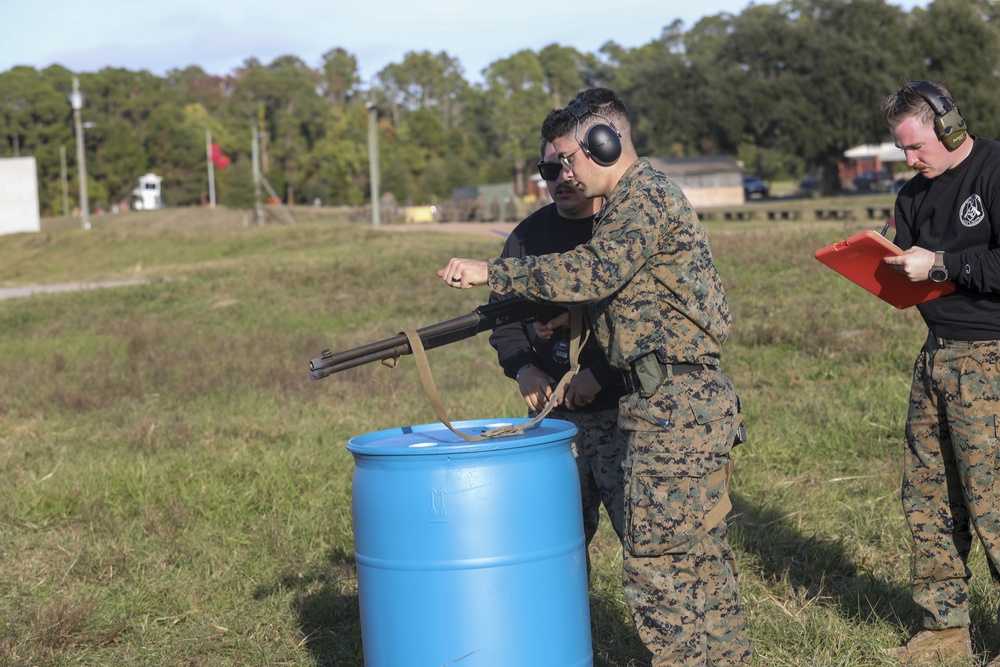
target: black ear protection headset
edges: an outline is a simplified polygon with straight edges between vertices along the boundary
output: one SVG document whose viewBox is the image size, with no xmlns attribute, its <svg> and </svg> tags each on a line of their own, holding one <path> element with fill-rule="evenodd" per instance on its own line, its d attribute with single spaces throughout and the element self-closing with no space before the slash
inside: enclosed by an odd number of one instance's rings
<svg viewBox="0 0 1000 667">
<path fill-rule="evenodd" d="M 936 115 L 934 125 L 938 136 L 949 150 L 955 150 L 964 142 L 968 134 L 966 121 L 952 99 L 944 95 L 934 86 L 926 81 L 914 81 L 907 86 L 920 95 L 932 108 Z"/>
<path fill-rule="evenodd" d="M 615 163 L 622 154 L 621 133 L 608 118 L 593 111 L 585 100 L 578 98 L 570 103 L 566 108 L 577 121 L 575 138 L 587 156 L 602 166 L 609 166 Z M 588 114 L 592 114 L 607 121 L 607 124 L 597 124 L 589 129 L 583 140 L 579 138 L 578 133 L 581 119 Z"/>
</svg>

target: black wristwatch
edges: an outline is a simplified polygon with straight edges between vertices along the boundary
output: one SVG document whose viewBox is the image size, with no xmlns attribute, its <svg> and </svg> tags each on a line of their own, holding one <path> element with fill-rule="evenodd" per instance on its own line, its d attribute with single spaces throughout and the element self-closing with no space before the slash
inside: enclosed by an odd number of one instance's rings
<svg viewBox="0 0 1000 667">
<path fill-rule="evenodd" d="M 935 256 L 934 263 L 929 272 L 929 279 L 938 283 L 946 281 L 948 278 L 948 273 L 944 263 L 944 251 L 936 251 Z"/>
</svg>

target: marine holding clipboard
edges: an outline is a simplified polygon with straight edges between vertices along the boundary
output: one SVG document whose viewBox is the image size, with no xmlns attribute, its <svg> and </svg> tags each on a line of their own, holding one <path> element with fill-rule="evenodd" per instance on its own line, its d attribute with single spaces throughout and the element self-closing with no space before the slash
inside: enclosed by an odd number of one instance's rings
<svg viewBox="0 0 1000 667">
<path fill-rule="evenodd" d="M 912 595 L 922 612 L 922 630 L 905 645 L 886 652 L 898 664 L 937 664 L 956 658 L 972 660 L 974 655 L 970 637 L 969 558 L 973 529 L 981 540 L 995 586 L 1000 587 L 1000 478 L 998 441 L 1000 394 L 1000 143 L 969 134 L 964 118 L 944 85 L 914 80 L 886 97 L 881 104 L 881 116 L 910 167 L 919 172 L 900 190 L 895 204 L 896 244 L 905 252 L 881 260 L 913 281 L 955 282 L 956 291 L 917 305 L 930 332 L 915 362 L 905 434 L 902 504 L 914 541 Z M 997 657 L 988 666 L 1000 667 Z"/>
</svg>

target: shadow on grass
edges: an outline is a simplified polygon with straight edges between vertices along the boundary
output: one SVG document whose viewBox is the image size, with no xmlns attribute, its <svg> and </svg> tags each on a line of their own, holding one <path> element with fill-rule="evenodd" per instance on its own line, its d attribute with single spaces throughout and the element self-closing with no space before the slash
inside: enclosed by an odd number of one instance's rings
<svg viewBox="0 0 1000 667">
<path fill-rule="evenodd" d="M 736 518 L 730 527 L 729 542 L 735 550 L 754 555 L 759 569 L 755 574 L 766 583 L 792 587 L 796 598 L 820 605 L 834 605 L 843 617 L 857 624 L 870 625 L 882 623 L 898 626 L 909 622 L 909 630 L 918 631 L 919 614 L 905 586 L 894 585 L 860 569 L 839 540 L 806 535 L 796 528 L 782 511 L 758 508 L 736 493 L 732 496 Z M 319 667 L 363 667 L 360 610 L 353 551 L 337 547 L 320 562 L 282 572 L 273 585 L 256 590 L 256 598 L 286 593 L 299 622 L 303 644 Z M 591 633 L 595 667 L 647 667 L 650 663 L 649 655 L 638 636 L 618 587 L 621 583 L 609 580 L 590 588 Z"/>
<path fill-rule="evenodd" d="M 303 644 L 320 667 L 364 667 L 360 607 L 356 584 L 355 562 L 353 552 L 337 548 L 323 561 L 304 570 L 286 571 L 270 586 L 258 588 L 253 595 L 258 599 L 284 593 L 289 594 L 290 604 L 298 619 Z M 611 592 L 593 589 L 590 594 L 591 628 L 595 667 L 646 667 L 650 664 L 647 653 L 622 602 Z"/>
<path fill-rule="evenodd" d="M 737 493 L 732 496 L 736 518 L 730 527 L 729 542 L 735 550 L 754 555 L 759 570 L 755 574 L 765 582 L 791 587 L 797 599 L 819 605 L 834 606 L 842 617 L 860 625 L 900 625 L 913 632 L 919 630 L 919 614 L 906 586 L 885 581 L 859 566 L 839 540 L 807 535 L 795 527 L 784 512 L 756 507 Z M 291 606 L 298 618 L 304 645 L 320 667 L 363 667 L 360 612 L 353 552 L 337 547 L 321 562 L 297 571 L 285 571 L 271 587 L 258 589 L 254 596 L 260 598 L 284 592 L 290 593 Z M 590 594 L 591 628 L 595 667 L 644 667 L 649 665 L 649 659 L 622 599 L 613 585 L 592 587 Z"/>
<path fill-rule="evenodd" d="M 789 523 L 786 513 L 756 508 L 738 494 L 732 494 L 734 513 L 738 518 L 730 525 L 729 542 L 734 549 L 757 556 L 760 569 L 756 574 L 768 584 L 784 582 L 794 590 L 797 600 L 807 600 L 816 605 L 833 605 L 842 617 L 857 625 L 872 626 L 880 624 L 898 627 L 904 636 L 911 636 L 922 630 L 921 611 L 912 599 L 909 586 L 890 582 L 876 576 L 854 562 L 840 541 L 805 535 Z M 990 581 L 980 582 L 975 573 L 971 581 L 970 615 L 973 650 L 987 659 L 996 656 L 1000 647 L 1000 628 L 998 624 L 1000 593 Z M 981 547 L 972 557 L 979 562 L 985 559 Z M 897 556 L 908 561 L 912 553 L 904 552 Z"/>
<path fill-rule="evenodd" d="M 318 667 L 363 667 L 359 600 L 356 585 L 355 563 L 353 552 L 336 547 L 324 561 L 310 566 L 303 571 L 288 571 L 281 574 L 274 585 L 256 590 L 254 598 L 263 598 L 283 591 L 289 593 L 291 607 L 298 619 L 303 644 L 313 657 Z"/>
<path fill-rule="evenodd" d="M 867 625 L 886 624 L 890 625 L 911 624 L 909 629 L 917 631 L 919 614 L 907 587 L 885 581 L 857 564 L 839 540 L 807 535 L 794 527 L 785 512 L 756 507 L 738 494 L 732 494 L 734 520 L 730 525 L 728 541 L 734 550 L 756 555 L 760 570 L 757 574 L 767 584 L 783 582 L 795 591 L 797 599 L 808 600 L 817 605 L 834 605 L 843 617 L 855 623 Z"/>
<path fill-rule="evenodd" d="M 650 657 L 637 632 L 626 607 L 622 601 L 614 596 L 592 588 L 590 594 L 591 631 L 594 659 L 594 667 L 649 667 Z"/>
</svg>

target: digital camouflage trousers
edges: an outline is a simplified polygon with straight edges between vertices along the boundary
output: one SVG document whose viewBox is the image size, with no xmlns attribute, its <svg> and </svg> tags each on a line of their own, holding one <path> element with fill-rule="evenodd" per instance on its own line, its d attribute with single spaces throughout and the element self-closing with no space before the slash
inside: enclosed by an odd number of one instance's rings
<svg viewBox="0 0 1000 667">
<path fill-rule="evenodd" d="M 750 644 L 740 605 L 734 554 L 726 543 L 728 496 L 728 474 L 731 470 L 730 452 L 739 422 L 737 394 L 724 374 L 713 369 L 668 377 L 654 394 L 646 399 L 636 393 L 621 399 L 618 432 L 626 447 L 623 585 L 632 615 L 643 642 L 653 654 L 653 667 L 729 666 L 750 664 Z"/>
<path fill-rule="evenodd" d="M 618 410 L 611 409 L 595 412 L 553 412 L 552 417 L 572 422 L 579 429 L 571 444 L 580 476 L 585 543 L 589 546 L 599 527 L 600 509 L 603 503 L 613 528 L 620 540 L 622 536 L 623 506 L 623 470 L 624 449 L 614 435 L 617 424 Z"/>
<path fill-rule="evenodd" d="M 1000 341 L 948 341 L 929 337 L 915 362 L 905 435 L 904 469 L 901 495 L 903 507 L 914 541 L 912 596 L 921 609 L 926 630 L 969 626 L 969 580 L 971 573 L 967 565 L 974 530 L 984 547 L 995 585 L 1000 583 L 1000 458 Z"/>
</svg>

